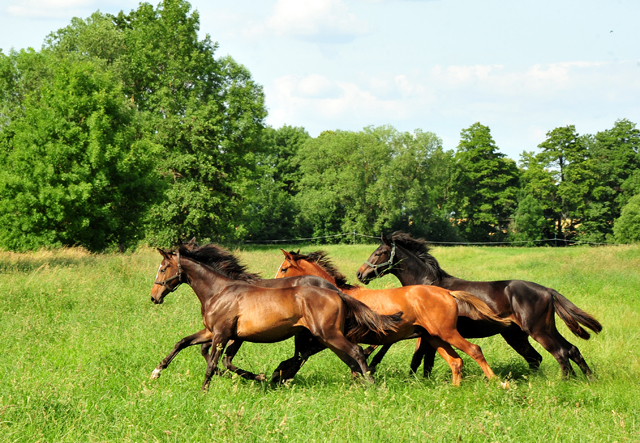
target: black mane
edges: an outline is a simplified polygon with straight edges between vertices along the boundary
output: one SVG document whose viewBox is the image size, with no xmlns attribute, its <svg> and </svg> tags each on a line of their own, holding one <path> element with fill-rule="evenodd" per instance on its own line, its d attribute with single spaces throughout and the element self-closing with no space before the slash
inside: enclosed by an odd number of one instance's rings
<svg viewBox="0 0 640 443">
<path fill-rule="evenodd" d="M 329 259 L 325 251 L 317 251 L 306 254 L 300 254 L 300 252 L 289 251 L 289 253 L 295 261 L 304 260 L 313 263 L 315 263 L 330 275 L 335 281 L 338 288 L 347 290 L 357 288 L 357 286 L 354 286 L 347 283 L 347 277 L 337 270 L 337 269 Z"/>
<path fill-rule="evenodd" d="M 259 275 L 247 272 L 246 266 L 241 264 L 238 259 L 229 252 L 223 248 L 213 244 L 203 245 L 202 246 L 183 244 L 176 249 L 180 254 L 210 268 L 228 278 L 235 280 L 240 280 L 252 283 L 262 279 Z"/>
<path fill-rule="evenodd" d="M 429 276 L 433 283 L 439 282 L 443 279 L 453 277 L 441 268 L 436 258 L 429 253 L 430 249 L 428 242 L 423 239 L 415 239 L 408 234 L 400 231 L 396 231 L 391 235 L 392 240 L 398 245 L 411 252 L 427 266 Z"/>
</svg>

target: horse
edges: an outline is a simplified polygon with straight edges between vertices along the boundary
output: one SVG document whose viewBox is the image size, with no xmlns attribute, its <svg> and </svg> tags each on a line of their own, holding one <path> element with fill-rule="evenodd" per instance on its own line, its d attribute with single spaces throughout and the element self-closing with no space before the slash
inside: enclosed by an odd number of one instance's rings
<svg viewBox="0 0 640 443">
<path fill-rule="evenodd" d="M 602 325 L 594 317 L 582 310 L 557 291 L 533 282 L 518 280 L 488 281 L 469 281 L 452 276 L 442 269 L 435 258 L 429 254 L 430 248 L 424 239 L 415 239 L 405 233 L 397 231 L 390 239 L 382 235 L 381 244 L 357 271 L 357 279 L 365 284 L 373 279 L 389 273 L 397 277 L 403 286 L 422 284 L 434 285 L 450 290 L 468 291 L 486 302 L 496 314 L 513 322 L 512 326 L 498 331 L 484 320 L 460 319 L 458 327 L 464 337 L 485 337 L 500 333 L 507 343 L 527 361 L 532 372 L 539 368 L 542 357 L 533 347 L 528 340 L 529 335 L 556 358 L 561 368 L 563 377 L 576 376 L 569 360 L 576 363 L 586 376 L 590 376 L 592 372 L 577 347 L 566 340 L 557 330 L 554 313 L 558 315 L 575 335 L 587 340 L 591 336 L 581 325 L 597 333 L 602 330 Z M 434 350 L 424 346 L 416 350 L 415 359 L 425 358 L 425 372 L 433 360 Z"/>
<path fill-rule="evenodd" d="M 402 321 L 396 332 L 383 336 L 377 344 L 385 345 L 375 357 L 370 367 L 372 372 L 393 343 L 405 339 L 421 337 L 441 354 L 452 370 L 452 384 L 460 385 L 462 360 L 452 347 L 452 345 L 469 355 L 478 363 L 487 377 L 491 379 L 495 376 L 485 359 L 480 347 L 465 340 L 456 329 L 459 305 L 464 306 L 465 310 L 482 319 L 502 324 L 508 322 L 494 315 L 485 303 L 468 293 L 460 291 L 454 292 L 431 286 L 411 286 L 399 288 L 379 290 L 368 290 L 364 288 L 347 284 L 346 279 L 331 263 L 324 252 L 320 251 L 305 255 L 281 250 L 286 257 L 276 273 L 276 278 L 306 275 L 319 276 L 329 281 L 345 293 L 361 301 L 380 314 L 403 311 Z"/>
<path fill-rule="evenodd" d="M 201 351 L 207 363 L 205 379 L 201 389 L 206 390 L 214 373 L 218 373 L 218 361 L 225 346 L 232 340 L 226 350 L 224 364 L 227 369 L 249 379 L 263 381 L 263 377 L 235 367 L 231 361 L 244 341 L 270 343 L 284 340 L 296 335 L 309 336 L 333 351 L 354 373 L 359 374 L 369 383 L 373 383 L 362 349 L 355 342 L 394 331 L 397 319 L 378 315 L 362 303 L 344 294 L 340 295 L 333 290 L 314 286 L 300 286 L 276 288 L 257 287 L 253 282 L 261 280 L 257 275 L 248 273 L 231 253 L 215 245 L 193 246 L 181 245 L 176 251 L 157 250 L 163 256 L 151 293 L 151 300 L 156 304 L 163 303 L 165 296 L 174 291 L 183 283 L 190 285 L 200 301 L 204 329 L 177 342 L 173 350 L 154 371 L 158 375 L 183 348 L 199 344 L 210 344 Z"/>
</svg>

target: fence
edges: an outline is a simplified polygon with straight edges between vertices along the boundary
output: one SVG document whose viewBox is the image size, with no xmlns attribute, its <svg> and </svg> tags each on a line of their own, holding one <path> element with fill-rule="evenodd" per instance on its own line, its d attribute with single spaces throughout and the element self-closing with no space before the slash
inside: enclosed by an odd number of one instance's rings
<svg viewBox="0 0 640 443">
<path fill-rule="evenodd" d="M 616 243 L 604 243 L 588 242 L 555 238 L 550 239 L 517 241 L 487 242 L 445 242 L 429 241 L 428 243 L 433 245 L 454 246 L 452 245 L 468 246 L 472 246 L 476 245 L 481 246 L 518 245 L 534 243 L 547 243 L 551 244 L 555 247 L 562 246 L 588 245 L 595 246 L 616 245 Z M 274 244 L 283 243 L 308 242 L 327 239 L 351 236 L 354 244 L 356 237 L 361 237 L 379 240 L 380 236 L 374 236 L 353 232 L 332 235 L 313 237 L 266 240 L 258 240 L 254 241 L 248 240 L 243 243 L 248 244 Z"/>
</svg>

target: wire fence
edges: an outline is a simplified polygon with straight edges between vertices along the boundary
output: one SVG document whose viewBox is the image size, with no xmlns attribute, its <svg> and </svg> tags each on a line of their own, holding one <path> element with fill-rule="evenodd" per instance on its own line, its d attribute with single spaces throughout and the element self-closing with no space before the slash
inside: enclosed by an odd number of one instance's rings
<svg viewBox="0 0 640 443">
<path fill-rule="evenodd" d="M 617 243 L 601 242 L 603 243 L 564 239 L 556 238 L 549 239 L 514 241 L 486 242 L 447 242 L 429 241 L 428 244 L 448 246 L 489 246 L 512 245 L 543 244 L 549 244 L 555 247 L 562 246 L 575 246 L 579 245 L 604 246 L 617 245 Z M 332 235 L 311 237 L 265 240 L 248 240 L 243 243 L 248 244 L 254 244 L 258 245 L 263 244 L 281 244 L 301 242 L 315 242 L 319 240 L 324 240 L 345 237 L 352 237 L 352 242 L 355 243 L 357 237 L 380 240 L 380 236 L 374 236 L 353 232 Z"/>
</svg>

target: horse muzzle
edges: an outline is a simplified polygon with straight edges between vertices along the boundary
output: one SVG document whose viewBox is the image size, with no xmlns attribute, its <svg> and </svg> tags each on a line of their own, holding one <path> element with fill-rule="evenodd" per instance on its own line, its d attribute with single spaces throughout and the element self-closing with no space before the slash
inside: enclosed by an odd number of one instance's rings
<svg viewBox="0 0 640 443">
<path fill-rule="evenodd" d="M 364 271 L 364 272 L 358 271 L 356 274 L 357 279 L 362 283 L 366 285 L 368 285 L 368 284 L 372 279 L 367 276 L 369 275 L 365 275 L 370 273 L 366 271 Z"/>
<path fill-rule="evenodd" d="M 164 286 L 156 285 L 157 287 L 158 288 L 154 287 L 151 292 L 151 301 L 155 304 L 162 304 L 164 300 L 166 293 Z"/>
</svg>

